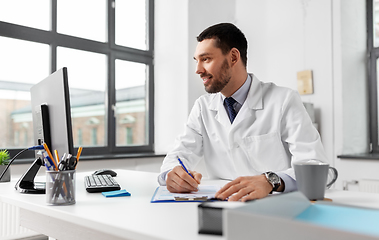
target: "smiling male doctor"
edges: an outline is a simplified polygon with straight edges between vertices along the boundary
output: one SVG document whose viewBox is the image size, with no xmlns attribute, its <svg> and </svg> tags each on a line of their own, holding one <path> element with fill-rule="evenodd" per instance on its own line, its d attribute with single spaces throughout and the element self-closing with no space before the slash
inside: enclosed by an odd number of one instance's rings
<svg viewBox="0 0 379 240">
<path fill-rule="evenodd" d="M 177 143 L 173 150 L 167 154 L 163 162 L 158 180 L 161 185 L 167 185 L 169 192 L 186 192 L 195 191 L 202 178 L 202 174 L 191 170 L 192 177 L 179 165 L 178 156 L 188 169 L 193 169 L 200 160 L 204 158 L 209 177 L 232 180 L 219 190 L 216 194 L 216 198 L 225 199 L 229 197 L 229 201 L 244 201 L 266 197 L 271 191 L 286 192 L 296 190 L 296 181 L 291 163 L 297 161 L 305 159 L 317 159 L 328 162 L 318 132 L 314 127 L 297 92 L 293 90 L 262 82 L 256 76 L 247 73 L 247 41 L 244 35 L 235 25 L 228 23 L 221 23 L 207 28 L 197 37 L 198 43 L 194 56 L 197 66 L 195 73 L 199 74 L 208 93 L 197 99 L 189 116 L 184 134 L 177 139 Z"/>
</svg>

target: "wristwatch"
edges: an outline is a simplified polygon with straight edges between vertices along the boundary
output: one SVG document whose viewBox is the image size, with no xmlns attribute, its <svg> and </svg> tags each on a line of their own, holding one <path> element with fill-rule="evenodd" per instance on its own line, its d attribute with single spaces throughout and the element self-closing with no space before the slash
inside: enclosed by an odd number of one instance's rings
<svg viewBox="0 0 379 240">
<path fill-rule="evenodd" d="M 277 190 L 281 185 L 281 180 L 279 176 L 273 172 L 269 171 L 270 172 L 265 172 L 264 174 L 267 180 L 273 187 L 272 191 L 269 193 L 273 193 L 272 192 Z"/>
</svg>

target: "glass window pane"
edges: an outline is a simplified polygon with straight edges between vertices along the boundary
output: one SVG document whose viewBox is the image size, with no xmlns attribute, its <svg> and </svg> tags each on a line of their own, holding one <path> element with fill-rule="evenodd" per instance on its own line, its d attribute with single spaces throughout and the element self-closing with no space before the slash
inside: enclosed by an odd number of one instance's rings
<svg viewBox="0 0 379 240">
<path fill-rule="evenodd" d="M 107 0 L 57 0 L 57 31 L 60 33 L 93 40 L 97 41 L 106 42 L 107 40 Z"/>
<path fill-rule="evenodd" d="M 1 68 L 0 75 L 1 80 L 16 82 L 29 83 L 35 84 L 45 78 L 49 75 L 50 63 L 50 49 L 49 45 L 3 37 L 0 37 L 0 64 Z"/>
<path fill-rule="evenodd" d="M 134 1 L 136 0 L 123 0 L 119 1 L 116 1 L 115 16 L 115 43 L 118 45 L 145 50 L 147 50 L 147 19 L 146 2 L 143 0 Z"/>
<path fill-rule="evenodd" d="M 3 131 L 0 131 L 0 149 L 23 148 L 32 146 L 34 144 L 33 135 L 32 119 L 30 101 L 30 87 L 34 84 L 46 78 L 49 74 L 49 53 L 50 49 L 48 45 L 0 37 L 0 66 L 2 66 L 0 72 L 0 121 Z"/>
<path fill-rule="evenodd" d="M 145 64 L 138 63 L 120 60 L 116 60 L 116 80 L 115 84 L 116 88 L 116 146 L 142 145 L 146 145 L 148 141 L 147 136 L 147 132 L 148 125 L 146 109 L 146 90 L 147 68 Z"/>
<path fill-rule="evenodd" d="M 35 28 L 46 30 L 51 30 L 51 24 L 50 15 L 51 10 L 50 0 L 0 0 L 0 21 L 2 21 Z"/>
<path fill-rule="evenodd" d="M 106 122 L 105 105 L 105 92 L 107 81 L 107 68 L 106 70 L 107 59 L 106 55 L 77 50 L 61 47 L 57 47 L 57 69 L 67 66 L 70 91 L 71 112 L 74 146 L 78 148 L 78 143 L 82 146 L 105 146 L 107 142 Z"/>
</svg>

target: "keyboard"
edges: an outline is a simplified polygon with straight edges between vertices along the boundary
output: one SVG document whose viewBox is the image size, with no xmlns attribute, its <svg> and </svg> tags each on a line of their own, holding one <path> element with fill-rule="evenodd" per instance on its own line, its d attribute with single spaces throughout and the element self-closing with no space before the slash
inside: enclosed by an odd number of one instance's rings
<svg viewBox="0 0 379 240">
<path fill-rule="evenodd" d="M 90 193 L 103 192 L 119 190 L 121 189 L 121 187 L 111 175 L 89 175 L 84 177 L 85 182 L 84 180 L 86 190 Z"/>
</svg>

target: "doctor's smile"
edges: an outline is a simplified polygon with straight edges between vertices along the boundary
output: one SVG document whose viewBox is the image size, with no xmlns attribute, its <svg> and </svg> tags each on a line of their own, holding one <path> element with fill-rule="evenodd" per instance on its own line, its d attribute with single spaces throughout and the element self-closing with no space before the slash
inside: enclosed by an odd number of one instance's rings
<svg viewBox="0 0 379 240">
<path fill-rule="evenodd" d="M 209 82 L 208 81 L 213 77 L 211 75 L 203 76 L 202 74 L 200 77 L 202 78 L 204 86 L 205 85 Z"/>
</svg>

